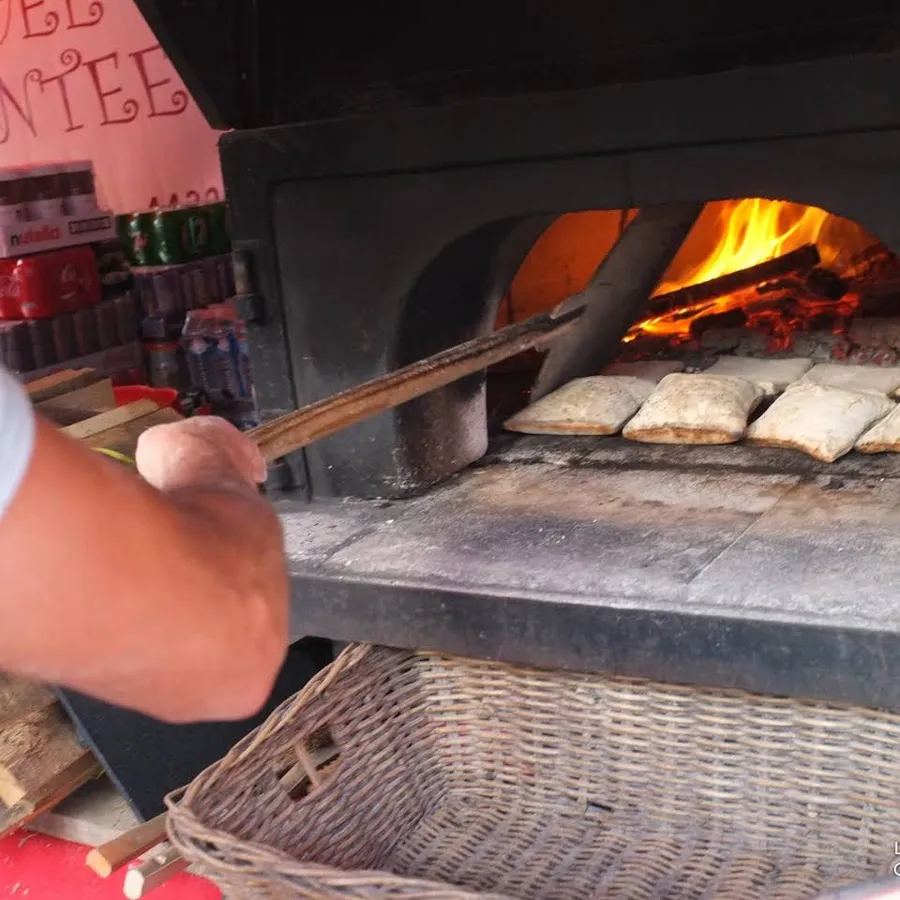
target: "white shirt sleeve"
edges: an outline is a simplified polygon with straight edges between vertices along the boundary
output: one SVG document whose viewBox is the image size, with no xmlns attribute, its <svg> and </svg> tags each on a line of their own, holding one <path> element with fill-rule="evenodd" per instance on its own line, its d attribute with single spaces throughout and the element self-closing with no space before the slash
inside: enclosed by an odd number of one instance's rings
<svg viewBox="0 0 900 900">
<path fill-rule="evenodd" d="M 4 515 L 24 479 L 33 451 L 35 436 L 35 416 L 26 390 L 14 375 L 0 366 L 0 518 Z"/>
</svg>

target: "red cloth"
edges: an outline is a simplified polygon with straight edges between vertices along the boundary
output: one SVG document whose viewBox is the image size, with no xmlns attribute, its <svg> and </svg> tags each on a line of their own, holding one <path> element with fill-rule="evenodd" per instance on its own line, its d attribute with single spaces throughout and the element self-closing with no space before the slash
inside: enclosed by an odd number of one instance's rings
<svg viewBox="0 0 900 900">
<path fill-rule="evenodd" d="M 61 900 L 122 900 L 125 868 L 107 879 L 99 879 L 84 863 L 89 848 L 22 831 L 0 840 L 0 900 Z M 221 893 L 214 885 L 202 879 L 182 873 L 151 894 L 155 900 L 221 900 Z"/>
</svg>

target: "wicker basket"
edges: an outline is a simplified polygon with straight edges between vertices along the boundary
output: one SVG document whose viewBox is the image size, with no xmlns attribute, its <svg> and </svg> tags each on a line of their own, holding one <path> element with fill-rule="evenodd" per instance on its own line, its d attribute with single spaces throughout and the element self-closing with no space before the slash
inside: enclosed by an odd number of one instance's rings
<svg viewBox="0 0 900 900">
<path fill-rule="evenodd" d="M 219 763 L 204 773 L 179 798 L 169 798 L 171 840 L 231 897 L 255 900 L 405 898 L 409 900 L 580 900 L 584 898 L 705 898 L 798 900 L 887 870 L 900 836 L 900 715 L 858 708 L 564 672 L 550 672 L 377 647 L 353 646 Z"/>
</svg>

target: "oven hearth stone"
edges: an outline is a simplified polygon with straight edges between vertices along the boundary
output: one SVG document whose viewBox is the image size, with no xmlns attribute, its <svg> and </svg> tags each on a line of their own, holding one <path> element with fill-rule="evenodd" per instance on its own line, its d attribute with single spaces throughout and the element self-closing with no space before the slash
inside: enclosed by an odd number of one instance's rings
<svg viewBox="0 0 900 900">
<path fill-rule="evenodd" d="M 573 668 L 652 678 L 668 682 L 740 687 L 762 693 L 807 697 L 900 710 L 900 458 L 852 454 L 828 466 L 795 452 L 745 447 L 679 447 L 633 444 L 621 439 L 506 436 L 498 440 L 481 464 L 420 498 L 393 502 L 325 501 L 309 505 L 287 498 L 280 501 L 294 586 L 293 629 L 296 634 L 316 634 L 551 667 Z"/>
</svg>

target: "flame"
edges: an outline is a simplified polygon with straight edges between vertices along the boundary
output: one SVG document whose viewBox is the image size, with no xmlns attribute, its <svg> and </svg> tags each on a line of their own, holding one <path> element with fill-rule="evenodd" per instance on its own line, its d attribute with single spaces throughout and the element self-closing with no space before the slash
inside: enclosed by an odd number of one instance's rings
<svg viewBox="0 0 900 900">
<path fill-rule="evenodd" d="M 877 241 L 857 225 L 818 208 L 785 201 L 752 198 L 710 204 L 656 290 L 654 296 L 704 282 L 778 257 L 807 245 L 816 244 L 823 267 L 839 271 L 851 255 Z M 795 305 L 800 311 L 779 324 L 772 308 L 772 297 L 762 297 L 754 291 L 743 291 L 712 300 L 708 300 L 662 315 L 647 318 L 633 326 L 624 339 L 627 344 L 642 335 L 668 336 L 677 343 L 690 339 L 692 321 L 702 316 L 714 315 L 740 308 L 747 314 L 749 327 L 764 323 L 774 334 L 783 336 L 823 310 L 823 305 L 834 311 L 835 302 L 802 297 Z M 764 308 L 755 315 L 754 304 Z"/>
<path fill-rule="evenodd" d="M 805 245 L 817 243 L 823 226 L 830 214 L 818 208 L 785 202 L 752 198 L 718 204 L 714 207 L 716 232 L 720 235 L 709 255 L 697 265 L 684 267 L 677 258 L 655 292 L 660 294 L 713 279 L 777 257 Z"/>
</svg>

